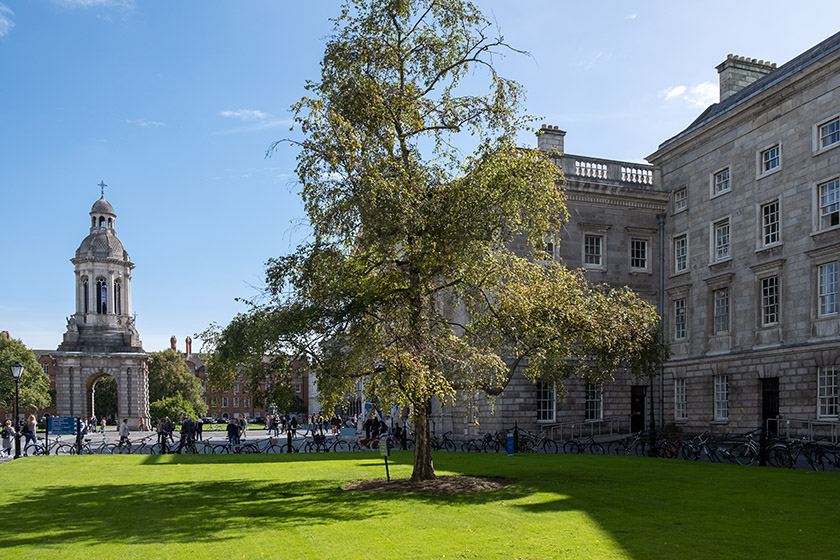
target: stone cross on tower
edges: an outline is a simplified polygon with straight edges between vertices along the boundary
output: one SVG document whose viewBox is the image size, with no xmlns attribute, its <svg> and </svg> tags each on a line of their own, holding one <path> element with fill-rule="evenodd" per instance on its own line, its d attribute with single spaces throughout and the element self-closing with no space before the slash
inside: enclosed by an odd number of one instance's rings
<svg viewBox="0 0 840 560">
<path fill-rule="evenodd" d="M 105 181 L 101 181 L 97 186 L 100 186 L 101 190 L 101 195 L 104 199 L 104 188 L 108 185 L 103 182 Z"/>
</svg>

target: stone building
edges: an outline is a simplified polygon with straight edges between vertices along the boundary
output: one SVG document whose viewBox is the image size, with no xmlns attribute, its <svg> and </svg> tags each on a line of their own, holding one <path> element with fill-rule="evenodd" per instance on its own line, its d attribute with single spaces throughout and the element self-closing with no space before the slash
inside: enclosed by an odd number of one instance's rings
<svg viewBox="0 0 840 560">
<path fill-rule="evenodd" d="M 840 266 L 840 57 L 840 34 L 836 34 L 782 66 L 731 55 L 717 68 L 720 75 L 720 102 L 709 107 L 687 128 L 663 144 L 647 159 L 661 170 L 663 182 L 672 193 L 667 220 L 667 246 L 664 319 L 673 354 L 665 369 L 665 399 L 671 423 L 690 432 L 712 427 L 727 432 L 747 431 L 770 419 L 770 428 L 803 430 L 838 420 L 838 382 L 840 367 L 840 316 L 838 306 L 838 270 Z"/>
<path fill-rule="evenodd" d="M 56 412 L 58 416 L 90 418 L 93 412 L 95 388 L 97 381 L 110 376 L 116 380 L 118 395 L 118 417 L 129 419 L 130 428 L 137 428 L 141 419 L 149 426 L 148 382 L 146 364 L 148 357 L 143 348 L 131 314 L 131 272 L 134 266 L 116 234 L 115 226 L 116 214 L 104 195 L 95 202 L 90 212 L 90 229 L 71 260 L 75 268 L 76 311 L 67 320 L 67 329 L 57 350 L 49 354 L 49 358 L 40 355 L 42 365 L 51 358 L 55 374 Z"/>
<path fill-rule="evenodd" d="M 568 268 L 583 269 L 589 282 L 630 287 L 649 303 L 657 305 L 662 283 L 660 256 L 664 235 L 663 222 L 669 202 L 669 193 L 664 189 L 659 170 L 649 165 L 565 154 L 565 132 L 556 127 L 543 125 L 537 136 L 538 149 L 557 152 L 554 161 L 565 174 L 568 218 L 558 240 L 547 241 L 547 258 L 562 261 Z M 545 429 L 559 438 L 589 432 L 598 433 L 646 429 L 650 421 L 651 392 L 649 382 L 618 373 L 614 382 L 602 385 L 588 384 L 574 378 L 567 381 L 560 395 L 554 386 L 541 383 L 534 384 L 517 371 L 503 393 L 495 399 L 495 405 L 479 404 L 477 416 L 468 415 L 464 406 L 434 407 L 432 419 L 434 429 L 438 434 L 449 430 L 458 435 L 482 433 L 516 425 L 530 430 Z M 512 249 L 525 250 L 524 245 Z"/>
</svg>

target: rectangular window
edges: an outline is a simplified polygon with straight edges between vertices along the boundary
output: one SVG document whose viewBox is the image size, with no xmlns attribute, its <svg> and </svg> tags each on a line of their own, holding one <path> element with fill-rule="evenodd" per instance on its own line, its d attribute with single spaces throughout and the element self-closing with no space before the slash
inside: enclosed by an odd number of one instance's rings
<svg viewBox="0 0 840 560">
<path fill-rule="evenodd" d="M 687 240 L 686 234 L 678 237 L 674 238 L 674 272 L 677 273 L 686 272 L 688 265 Z"/>
<path fill-rule="evenodd" d="M 838 313 L 838 262 L 833 262 L 819 266 L 819 284 L 818 288 L 819 298 L 819 316 L 833 315 Z"/>
<path fill-rule="evenodd" d="M 631 239 L 631 268 L 636 269 L 647 270 L 648 266 L 648 242 L 645 240 Z"/>
<path fill-rule="evenodd" d="M 780 239 L 780 228 L 779 205 L 779 200 L 761 206 L 762 226 L 762 242 L 764 246 L 767 246 L 779 243 Z"/>
<path fill-rule="evenodd" d="M 301 383 L 294 383 L 293 386 L 294 384 L 295 393 L 301 393 Z"/>
<path fill-rule="evenodd" d="M 675 419 L 687 419 L 686 391 L 686 379 L 674 379 L 674 407 Z"/>
<path fill-rule="evenodd" d="M 537 384 L 537 422 L 555 422 L 556 396 L 554 385 L 540 381 Z"/>
<path fill-rule="evenodd" d="M 244 407 L 246 408 L 250 408 L 250 397 L 248 396 L 244 396 Z"/>
<path fill-rule="evenodd" d="M 240 387 L 240 383 L 238 382 L 234 382 L 233 387 L 233 393 L 235 394 L 239 392 Z"/>
<path fill-rule="evenodd" d="M 602 266 L 602 236 L 596 235 L 587 235 L 584 236 L 584 266 Z"/>
<path fill-rule="evenodd" d="M 714 224 L 713 228 L 714 232 L 714 259 L 716 262 L 730 258 L 730 228 L 729 219 L 725 219 Z"/>
<path fill-rule="evenodd" d="M 729 331 L 729 288 L 723 288 L 714 291 L 713 295 L 714 305 L 714 333 L 717 334 L 725 333 Z"/>
<path fill-rule="evenodd" d="M 762 326 L 767 326 L 776 324 L 779 320 L 779 281 L 778 276 L 770 276 L 772 277 L 763 278 L 761 282 L 762 287 L 761 300 Z"/>
<path fill-rule="evenodd" d="M 674 213 L 687 209 L 687 188 L 680 188 L 674 192 Z"/>
<path fill-rule="evenodd" d="M 42 366 L 42 368 L 45 374 L 48 375 L 49 375 L 49 364 L 47 363 L 43 363 Z"/>
<path fill-rule="evenodd" d="M 545 244 L 546 261 L 547 260 L 553 260 L 554 256 L 554 243 L 549 241 Z"/>
<path fill-rule="evenodd" d="M 840 412 L 840 395 L 838 392 L 838 366 L 818 367 L 818 414 L 820 418 L 831 417 L 837 417 Z"/>
<path fill-rule="evenodd" d="M 726 374 L 714 377 L 714 416 L 715 420 L 728 420 L 728 382 Z"/>
<path fill-rule="evenodd" d="M 820 230 L 826 229 L 840 225 L 840 178 L 837 178 L 819 185 L 819 198 Z"/>
<path fill-rule="evenodd" d="M 730 174 L 729 167 L 714 174 L 713 183 L 713 195 L 717 195 L 730 190 Z"/>
<path fill-rule="evenodd" d="M 836 118 L 833 120 L 819 126 L 819 145 L 820 149 L 833 145 L 840 141 L 840 118 Z"/>
<path fill-rule="evenodd" d="M 233 406 L 234 408 L 238 408 L 239 406 L 239 398 L 238 396 L 234 396 L 233 399 Z"/>
<path fill-rule="evenodd" d="M 762 175 L 776 169 L 780 166 L 781 162 L 780 155 L 780 147 L 778 144 L 766 150 L 761 152 Z"/>
<path fill-rule="evenodd" d="M 222 407 L 228 407 L 228 397 L 224 396 L 226 397 L 222 397 Z"/>
<path fill-rule="evenodd" d="M 600 420 L 603 418 L 603 387 L 601 384 L 587 383 L 585 390 L 586 397 L 585 408 L 585 420 L 589 421 Z"/>
<path fill-rule="evenodd" d="M 687 335 L 687 318 L 686 301 L 685 297 L 680 299 L 674 300 L 674 340 L 680 340 L 685 339 Z"/>
</svg>

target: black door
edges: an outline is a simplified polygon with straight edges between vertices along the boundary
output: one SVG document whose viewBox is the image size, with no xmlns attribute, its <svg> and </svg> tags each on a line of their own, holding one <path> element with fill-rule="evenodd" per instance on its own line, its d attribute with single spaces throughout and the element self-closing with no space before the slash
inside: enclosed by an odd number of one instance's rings
<svg viewBox="0 0 840 560">
<path fill-rule="evenodd" d="M 631 386 L 631 413 L 630 428 L 632 432 L 644 431 L 645 427 L 646 391 L 647 387 L 643 385 Z"/>
<path fill-rule="evenodd" d="M 768 426 L 767 419 L 772 418 L 778 418 L 779 414 L 779 377 L 767 378 L 762 379 L 762 424 L 767 427 L 770 434 L 777 435 L 778 422 L 770 422 Z"/>
</svg>

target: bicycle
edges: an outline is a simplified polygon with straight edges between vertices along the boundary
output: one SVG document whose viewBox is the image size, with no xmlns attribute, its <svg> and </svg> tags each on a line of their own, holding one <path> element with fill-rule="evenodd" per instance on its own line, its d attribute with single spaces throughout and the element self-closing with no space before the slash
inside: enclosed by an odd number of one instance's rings
<svg viewBox="0 0 840 560">
<path fill-rule="evenodd" d="M 593 436 L 589 436 L 586 440 L 571 439 L 564 442 L 563 445 L 563 452 L 567 454 L 584 454 L 587 450 L 591 454 L 605 454 L 605 449 L 602 444 L 596 441 Z"/>
<path fill-rule="evenodd" d="M 441 436 L 439 440 L 436 435 L 432 434 L 431 439 L 432 449 L 435 451 L 456 451 L 456 446 L 455 442 L 448 437 L 452 432 L 448 431 Z"/>
<path fill-rule="evenodd" d="M 772 461 L 775 465 L 784 468 L 792 468 L 796 467 L 800 457 L 804 457 L 807 463 L 812 469 L 821 471 L 825 470 L 825 453 L 821 446 L 815 442 L 807 440 L 807 437 L 803 437 L 786 443 L 778 443 L 772 446 L 768 454 L 768 459 Z"/>
<path fill-rule="evenodd" d="M 218 454 L 231 453 L 242 454 L 259 453 L 258 448 L 254 445 L 250 443 L 239 443 L 232 445 L 229 443 L 224 443 L 213 446 L 213 453 Z"/>
<path fill-rule="evenodd" d="M 23 450 L 23 456 L 31 456 L 44 455 L 48 454 L 50 448 L 48 448 L 41 438 L 36 436 L 36 442 L 26 445 Z"/>
</svg>

